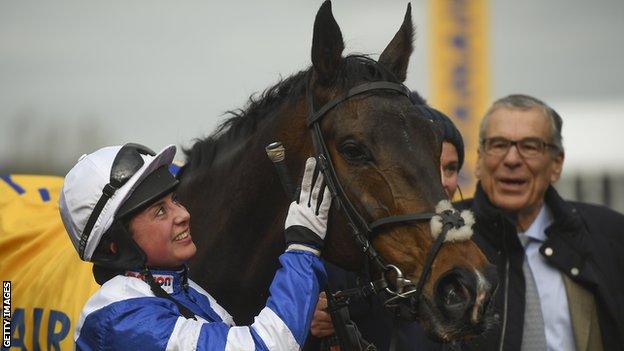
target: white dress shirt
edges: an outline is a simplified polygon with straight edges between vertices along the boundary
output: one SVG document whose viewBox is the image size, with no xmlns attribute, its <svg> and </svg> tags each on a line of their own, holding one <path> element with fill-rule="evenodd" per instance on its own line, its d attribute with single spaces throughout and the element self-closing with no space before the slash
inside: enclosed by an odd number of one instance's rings
<svg viewBox="0 0 624 351">
<path fill-rule="evenodd" d="M 539 249 L 546 239 L 545 231 L 552 222 L 552 213 L 544 204 L 537 217 L 527 230 L 518 234 L 521 238 L 525 236 L 528 241 L 525 248 L 526 257 L 534 277 L 540 301 L 544 323 L 547 346 L 548 351 L 575 350 L 575 345 L 566 292 L 561 272 L 547 263 L 544 257 L 540 254 Z"/>
</svg>

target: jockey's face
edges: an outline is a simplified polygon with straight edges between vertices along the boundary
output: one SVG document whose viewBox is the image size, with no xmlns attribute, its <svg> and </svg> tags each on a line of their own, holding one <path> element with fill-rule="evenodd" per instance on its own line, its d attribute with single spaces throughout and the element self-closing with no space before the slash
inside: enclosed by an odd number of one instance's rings
<svg viewBox="0 0 624 351">
<path fill-rule="evenodd" d="M 147 265 L 162 268 L 177 268 L 193 257 L 196 251 L 196 247 L 190 235 L 190 215 L 184 206 L 177 202 L 175 195 L 169 194 L 133 217 L 130 223 L 129 227 L 135 241 L 147 255 Z"/>
</svg>

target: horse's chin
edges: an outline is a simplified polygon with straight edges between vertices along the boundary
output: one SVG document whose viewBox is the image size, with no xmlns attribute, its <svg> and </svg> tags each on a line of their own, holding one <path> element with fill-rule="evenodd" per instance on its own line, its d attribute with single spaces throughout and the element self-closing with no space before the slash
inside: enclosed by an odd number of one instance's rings
<svg viewBox="0 0 624 351">
<path fill-rule="evenodd" d="M 467 315 L 463 319 L 451 320 L 446 318 L 440 310 L 427 298 L 422 296 L 418 305 L 418 314 L 416 318 L 429 338 L 435 341 L 445 343 L 472 339 L 490 329 L 499 322 L 495 316 L 490 304 L 486 310 L 480 322 L 476 324 L 472 323 Z"/>
</svg>

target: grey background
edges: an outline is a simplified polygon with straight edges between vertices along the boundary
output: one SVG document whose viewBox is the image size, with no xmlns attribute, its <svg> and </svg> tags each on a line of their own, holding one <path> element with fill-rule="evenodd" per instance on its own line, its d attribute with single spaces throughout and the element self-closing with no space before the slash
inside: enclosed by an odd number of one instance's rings
<svg viewBox="0 0 624 351">
<path fill-rule="evenodd" d="M 251 94 L 262 91 L 278 80 L 308 66 L 313 20 L 321 1 L 278 0 L 237 2 L 218 1 L 93 1 L 71 0 L 45 1 L 0 1 L 0 173 L 13 172 L 42 173 L 63 175 L 81 154 L 105 145 L 136 141 L 158 149 L 170 143 L 188 147 L 194 138 L 208 135 L 221 120 L 224 111 L 243 107 Z M 564 117 L 564 142 L 567 149 L 565 174 L 569 177 L 587 174 L 619 177 L 624 171 L 620 137 L 624 124 L 624 68 L 621 62 L 624 51 L 624 1 L 606 0 L 592 2 L 576 0 L 526 1 L 492 0 L 489 5 L 492 99 L 517 91 L 534 95 L 553 105 Z M 333 3 L 334 14 L 342 29 L 347 51 L 378 55 L 398 29 L 406 7 L 406 1 L 338 0 Z M 428 96 L 429 74 L 427 1 L 412 1 L 413 15 L 417 31 L 416 49 L 410 64 L 407 84 Z"/>
</svg>

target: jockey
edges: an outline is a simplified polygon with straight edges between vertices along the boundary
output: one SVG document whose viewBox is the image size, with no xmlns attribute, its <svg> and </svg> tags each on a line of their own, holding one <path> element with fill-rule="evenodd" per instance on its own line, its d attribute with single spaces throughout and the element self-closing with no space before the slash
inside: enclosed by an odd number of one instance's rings
<svg viewBox="0 0 624 351">
<path fill-rule="evenodd" d="M 322 173 L 312 182 L 316 161 L 311 157 L 306 163 L 299 200 L 290 205 L 285 226 L 286 252 L 280 256 L 281 267 L 275 275 L 266 306 L 259 314 L 251 326 L 235 327 L 232 317 L 203 289 L 187 277 L 186 262 L 194 256 L 196 249 L 191 237 L 189 212 L 177 201 L 174 192 L 178 183 L 168 170 L 176 151 L 175 145 L 167 147 L 157 154 L 138 143 L 104 148 L 82 157 L 66 176 L 60 197 L 60 209 L 63 222 L 74 246 L 82 260 L 93 262 L 94 275 L 101 287 L 87 302 L 83 309 L 74 336 L 77 350 L 103 349 L 127 350 L 298 350 L 305 341 L 319 290 L 327 276 L 318 256 L 325 236 L 331 196 L 323 196 Z"/>
</svg>

